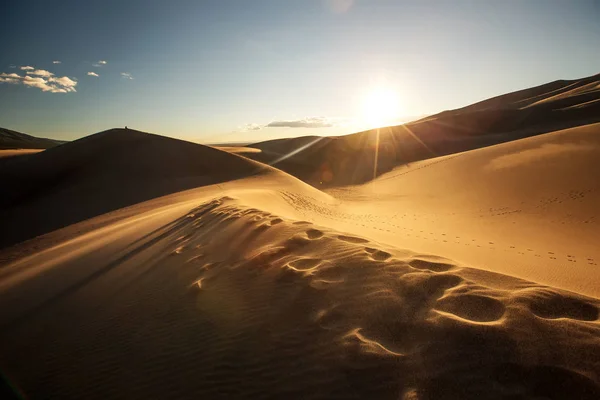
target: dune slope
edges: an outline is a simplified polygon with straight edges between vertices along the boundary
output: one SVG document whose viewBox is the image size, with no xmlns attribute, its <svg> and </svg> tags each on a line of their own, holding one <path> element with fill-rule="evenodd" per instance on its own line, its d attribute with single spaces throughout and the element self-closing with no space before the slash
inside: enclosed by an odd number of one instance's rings
<svg viewBox="0 0 600 400">
<path fill-rule="evenodd" d="M 238 197 L 217 197 L 190 208 L 179 208 L 180 218 L 138 216 L 131 225 L 114 227 L 51 249 L 4 269 L 1 289 L 0 364 L 12 384 L 28 397 L 91 398 L 200 398 L 383 398 L 398 399 L 565 398 L 594 399 L 600 397 L 600 329 L 598 300 L 525 281 L 467 267 L 448 259 L 382 245 L 371 239 L 276 215 L 251 206 L 242 190 Z M 43 274 L 27 274 L 52 259 L 57 264 Z"/>
<path fill-rule="evenodd" d="M 58 140 L 36 137 L 19 132 L 3 128 L 0 128 L 0 150 L 5 149 L 44 149 L 54 147 L 65 142 Z"/>
<path fill-rule="evenodd" d="M 483 147 L 566 128 L 578 126 L 600 121 L 600 74 L 581 79 L 555 82 L 489 99 L 460 109 L 446 111 L 411 123 L 367 131 L 340 137 L 328 137 L 317 140 L 312 137 L 274 140 L 250 145 L 263 151 L 260 153 L 248 153 L 248 157 L 274 165 L 316 187 L 328 187 L 364 183 L 399 165 Z"/>
<path fill-rule="evenodd" d="M 598 297 L 600 293 L 600 270 L 596 267 L 600 261 L 600 151 L 600 123 L 560 131 L 400 167 L 365 185 L 328 191 L 345 202 L 334 217 L 348 231 L 363 229 L 368 236 L 392 244 L 399 244 L 414 250 L 429 251 L 475 266 Z"/>
<path fill-rule="evenodd" d="M 0 248 L 79 221 L 152 198 L 191 188 L 266 172 L 268 168 L 250 160 L 209 147 L 183 141 L 131 130 L 115 129 L 93 135 L 35 154 L 6 159 L 0 166 L 0 217 L 5 225 L 12 228 L 1 231 Z"/>
</svg>

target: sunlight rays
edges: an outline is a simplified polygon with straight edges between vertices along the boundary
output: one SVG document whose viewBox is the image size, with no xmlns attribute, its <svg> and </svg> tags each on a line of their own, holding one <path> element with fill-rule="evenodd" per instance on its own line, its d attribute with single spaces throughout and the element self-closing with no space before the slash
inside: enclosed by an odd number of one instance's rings
<svg viewBox="0 0 600 400">
<path fill-rule="evenodd" d="M 374 180 L 377 176 L 377 167 L 379 154 L 380 138 L 380 128 L 377 128 L 376 131 L 375 155 L 374 158 L 373 178 Z"/>
<path fill-rule="evenodd" d="M 313 145 L 322 140 L 326 138 L 324 137 L 319 137 L 305 145 L 300 147 L 297 149 L 290 152 L 271 162 L 267 164 L 273 166 L 282 161 L 297 154 Z"/>
</svg>

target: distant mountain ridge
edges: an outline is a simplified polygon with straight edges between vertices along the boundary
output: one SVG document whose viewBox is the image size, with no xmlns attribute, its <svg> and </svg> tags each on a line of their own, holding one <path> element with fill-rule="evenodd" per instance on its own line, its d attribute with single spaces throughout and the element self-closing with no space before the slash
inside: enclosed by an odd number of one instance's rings
<svg viewBox="0 0 600 400">
<path fill-rule="evenodd" d="M 0 150 L 11 149 L 47 149 L 65 143 L 65 141 L 45 138 L 41 138 L 4 128 L 0 128 Z"/>
<path fill-rule="evenodd" d="M 487 99 L 459 109 L 445 111 L 406 124 L 375 129 L 338 137 L 303 137 L 288 139 L 279 139 L 256 143 L 248 146 L 260 149 L 261 153 L 248 153 L 247 156 L 259 161 L 270 164 L 316 187 L 360 184 L 401 165 L 426 159 L 479 148 L 577 126 L 600 122 L 600 73 L 586 78 L 571 80 L 560 80 Z M 372 168 L 362 168 L 368 165 Z"/>
</svg>

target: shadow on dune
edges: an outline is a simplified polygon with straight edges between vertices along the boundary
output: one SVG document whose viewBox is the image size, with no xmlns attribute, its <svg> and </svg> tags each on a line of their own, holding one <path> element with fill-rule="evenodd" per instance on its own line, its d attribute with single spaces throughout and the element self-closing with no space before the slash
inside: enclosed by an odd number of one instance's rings
<svg viewBox="0 0 600 400">
<path fill-rule="evenodd" d="M 492 98 L 460 109 L 447 111 L 407 124 L 376 129 L 340 137 L 307 137 L 276 140 L 258 143 L 248 146 L 260 149 L 262 153 L 248 153 L 248 157 L 277 167 L 316 187 L 340 186 L 364 183 L 398 166 L 426 159 L 484 147 L 554 131 L 583 125 L 600 121 L 600 74 L 587 78 L 568 81 L 562 80 Z"/>
<path fill-rule="evenodd" d="M 0 216 L 4 228 L 0 235 L 0 248 L 5 247 L 102 214 L 147 200 L 183 190 L 214 184 L 266 172 L 268 168 L 256 162 L 206 146 L 132 130 L 112 129 L 35 154 L 20 157 L 4 162 L 0 167 Z"/>
</svg>

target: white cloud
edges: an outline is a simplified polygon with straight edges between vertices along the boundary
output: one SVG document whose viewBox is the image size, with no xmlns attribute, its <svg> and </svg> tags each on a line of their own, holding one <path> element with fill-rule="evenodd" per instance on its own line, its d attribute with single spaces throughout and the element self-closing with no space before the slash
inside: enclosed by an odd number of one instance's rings
<svg viewBox="0 0 600 400">
<path fill-rule="evenodd" d="M 107 63 L 107 61 L 101 60 L 97 62 L 99 63 L 98 64 L 106 65 Z"/>
<path fill-rule="evenodd" d="M 16 65 L 12 65 L 12 64 L 8 67 L 12 69 L 16 68 Z"/>
<path fill-rule="evenodd" d="M 101 60 L 97 62 L 92 64 L 92 66 L 97 67 L 101 67 L 106 65 L 107 63 L 107 61 L 103 60 Z"/>
<path fill-rule="evenodd" d="M 248 123 L 250 124 L 246 124 L 240 127 L 240 131 L 253 131 L 262 129 L 262 126 L 258 124 L 254 123 Z"/>
<path fill-rule="evenodd" d="M 50 85 L 47 82 L 44 78 L 40 77 L 23 76 L 22 81 L 21 81 L 24 85 L 41 89 L 43 91 L 52 91 L 54 88 Z"/>
<path fill-rule="evenodd" d="M 307 117 L 302 119 L 296 120 L 281 120 L 273 121 L 266 125 L 266 127 L 279 127 L 302 128 L 324 128 L 336 126 L 333 120 L 329 118 L 323 117 Z"/>
<path fill-rule="evenodd" d="M 50 72 L 43 70 L 36 70 L 32 67 L 28 67 L 35 71 L 29 75 L 22 76 L 15 73 L 0 73 L 0 83 L 22 84 L 28 87 L 37 88 L 45 92 L 58 93 L 76 92 L 75 86 L 78 85 L 76 81 L 67 77 L 56 77 Z"/>
<path fill-rule="evenodd" d="M 65 77 L 59 77 L 61 78 L 55 77 L 49 78 L 48 82 L 54 83 L 61 86 L 69 91 L 75 91 L 74 88 L 77 84 L 77 81 L 64 76 Z"/>
<path fill-rule="evenodd" d="M 53 64 L 61 64 L 61 61 L 55 60 L 54 62 L 53 60 Z"/>
<path fill-rule="evenodd" d="M 131 80 L 134 79 L 131 73 L 125 72 L 121 72 L 121 76 L 122 78 Z"/>
<path fill-rule="evenodd" d="M 46 70 L 35 70 L 33 71 L 28 71 L 25 73 L 32 75 L 45 77 L 49 77 L 54 75 L 54 74 Z"/>
<path fill-rule="evenodd" d="M 20 69 L 23 70 L 27 71 L 28 70 L 34 70 L 34 68 L 30 66 L 21 66 Z"/>
<path fill-rule="evenodd" d="M 98 74 L 94 72 L 87 72 L 87 75 L 90 76 L 99 77 L 99 74 Z"/>
<path fill-rule="evenodd" d="M 17 84 L 21 81 L 19 81 L 20 76 L 18 74 L 14 73 L 6 74 L 8 73 L 0 73 L 0 83 L 10 83 Z"/>
</svg>

